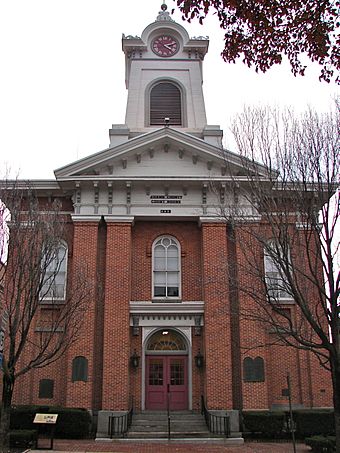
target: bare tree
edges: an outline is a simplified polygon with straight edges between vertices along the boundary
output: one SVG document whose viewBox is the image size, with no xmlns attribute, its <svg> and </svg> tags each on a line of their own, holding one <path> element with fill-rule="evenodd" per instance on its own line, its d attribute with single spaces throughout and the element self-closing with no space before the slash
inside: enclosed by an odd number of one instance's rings
<svg viewBox="0 0 340 453">
<path fill-rule="evenodd" d="M 3 286 L 1 327 L 4 340 L 4 349 L 2 362 L 3 374 L 0 433 L 0 451 L 7 451 L 10 419 L 10 411 L 14 387 L 17 378 L 34 369 L 45 367 L 58 360 L 78 337 L 84 313 L 88 306 L 91 286 L 87 280 L 86 267 L 73 268 L 72 279 L 66 275 L 67 241 L 70 234 L 67 227 L 67 217 L 61 211 L 61 201 L 39 200 L 28 183 L 16 181 L 2 181 L 0 195 L 1 202 L 0 215 L 2 228 L 1 235 L 0 255 L 2 259 L 1 287 Z M 47 305 L 51 309 L 42 311 L 39 307 Z"/>
<path fill-rule="evenodd" d="M 329 370 L 332 379 L 337 445 L 336 452 L 340 453 L 340 339 L 339 272 L 335 260 L 339 253 L 339 178 L 340 124 L 339 106 L 336 102 L 333 111 L 321 115 L 311 110 L 298 117 L 291 111 L 280 112 L 269 108 L 248 108 L 234 120 L 232 129 L 246 174 L 243 183 L 233 181 L 235 196 L 233 202 L 223 204 L 221 215 L 233 227 L 233 236 L 239 251 L 239 284 L 235 280 L 231 283 L 253 303 L 253 310 L 241 310 L 240 316 L 262 325 L 270 335 L 266 335 L 266 344 L 288 346 L 313 352 L 322 366 Z"/>
</svg>

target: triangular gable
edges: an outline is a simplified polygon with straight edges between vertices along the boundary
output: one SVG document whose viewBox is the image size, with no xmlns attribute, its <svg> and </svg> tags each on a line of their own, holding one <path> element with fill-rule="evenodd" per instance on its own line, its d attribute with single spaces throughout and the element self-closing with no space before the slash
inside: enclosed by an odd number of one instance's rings
<svg viewBox="0 0 340 453">
<path fill-rule="evenodd" d="M 169 127 L 165 127 L 148 133 L 140 135 L 114 147 L 106 149 L 56 170 L 55 175 L 57 180 L 86 179 L 96 176 L 119 176 L 124 177 L 141 176 L 179 176 L 196 177 L 208 175 L 212 177 L 223 176 L 227 174 L 239 176 L 246 175 L 242 159 L 238 155 L 214 146 L 194 136 Z M 267 175 L 266 168 L 258 165 L 257 172 L 263 176 Z"/>
</svg>

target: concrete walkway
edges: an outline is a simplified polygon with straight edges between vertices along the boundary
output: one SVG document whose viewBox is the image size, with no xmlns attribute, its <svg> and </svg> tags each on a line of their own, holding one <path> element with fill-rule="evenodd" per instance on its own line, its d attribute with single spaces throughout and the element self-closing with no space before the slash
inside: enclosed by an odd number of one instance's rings
<svg viewBox="0 0 340 453">
<path fill-rule="evenodd" d="M 226 446 L 222 444 L 213 444 L 208 442 L 192 443 L 182 443 L 177 440 L 168 442 L 163 440 L 155 442 L 134 442 L 122 440 L 117 440 L 102 442 L 97 442 L 93 440 L 60 440 L 58 439 L 54 441 L 54 451 L 66 453 L 71 452 L 80 452 L 84 453 L 88 452 L 137 453 L 233 453 L 293 453 L 293 448 L 292 444 L 286 443 L 269 443 L 247 442 L 239 446 Z M 297 453 L 307 453 L 312 450 L 304 444 L 297 444 Z M 31 453 L 51 453 L 51 450 L 31 450 Z"/>
</svg>

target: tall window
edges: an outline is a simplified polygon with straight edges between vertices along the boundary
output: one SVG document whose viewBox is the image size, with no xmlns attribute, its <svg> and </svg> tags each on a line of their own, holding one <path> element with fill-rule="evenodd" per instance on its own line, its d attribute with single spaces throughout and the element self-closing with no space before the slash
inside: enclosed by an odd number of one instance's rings
<svg viewBox="0 0 340 453">
<path fill-rule="evenodd" d="M 67 245 L 61 242 L 52 252 L 46 253 L 42 266 L 44 267 L 44 280 L 41 292 L 41 297 L 44 299 L 57 299 L 61 300 L 65 299 L 67 270 Z"/>
<path fill-rule="evenodd" d="M 169 125 L 182 125 L 182 108 L 181 91 L 174 83 L 162 81 L 158 83 L 151 89 L 150 96 L 150 125 L 164 125 L 164 119 L 169 118 L 170 120 Z"/>
<path fill-rule="evenodd" d="M 268 295 L 270 298 L 277 299 L 291 299 L 289 284 L 286 280 L 283 266 L 284 264 L 284 257 L 281 250 L 280 246 L 276 244 L 272 241 L 269 241 L 264 250 L 264 257 L 265 277 Z"/>
<path fill-rule="evenodd" d="M 180 297 L 180 248 L 178 243 L 173 237 L 165 236 L 156 240 L 153 246 L 153 297 L 168 298 L 176 298 Z"/>
</svg>

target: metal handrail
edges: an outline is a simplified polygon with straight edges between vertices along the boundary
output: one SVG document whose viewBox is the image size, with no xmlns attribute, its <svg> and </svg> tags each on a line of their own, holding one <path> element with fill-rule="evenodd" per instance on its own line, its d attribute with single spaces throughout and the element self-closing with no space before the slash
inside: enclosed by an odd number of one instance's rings
<svg viewBox="0 0 340 453">
<path fill-rule="evenodd" d="M 211 433 L 216 434 L 222 435 L 226 437 L 230 437 L 230 417 L 227 415 L 222 415 L 212 414 L 207 408 L 205 404 L 204 398 L 205 397 L 201 396 L 201 412 L 204 417 L 206 424 L 208 428 Z"/>
<path fill-rule="evenodd" d="M 125 437 L 126 434 L 131 426 L 133 413 L 133 400 L 131 399 L 130 407 L 127 413 L 122 415 L 113 415 L 109 416 L 108 433 L 110 438 L 117 437 Z"/>
</svg>

